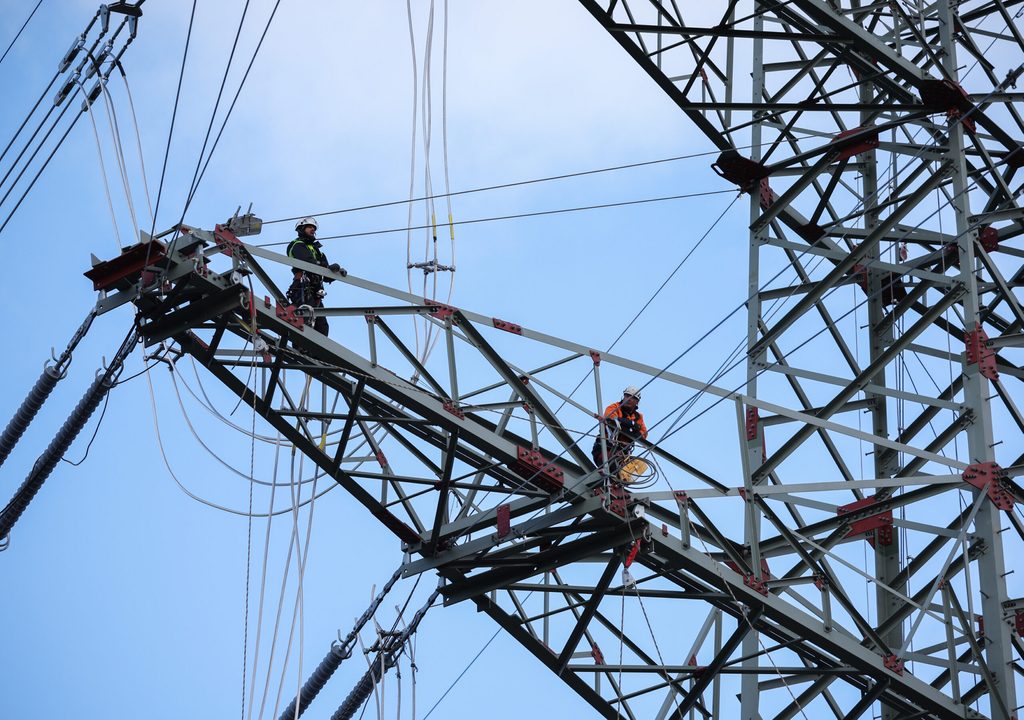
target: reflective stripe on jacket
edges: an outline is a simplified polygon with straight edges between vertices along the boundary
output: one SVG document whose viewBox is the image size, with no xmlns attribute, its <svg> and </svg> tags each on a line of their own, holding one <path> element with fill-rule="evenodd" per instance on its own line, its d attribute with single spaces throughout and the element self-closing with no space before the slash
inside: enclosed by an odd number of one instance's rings
<svg viewBox="0 0 1024 720">
<path fill-rule="evenodd" d="M 647 429 L 642 414 L 638 410 L 628 415 L 624 413 L 620 402 L 615 402 L 608 406 L 605 411 L 604 416 L 605 420 L 618 420 L 622 419 L 631 420 L 639 427 L 641 436 L 646 440 L 647 434 Z"/>
</svg>

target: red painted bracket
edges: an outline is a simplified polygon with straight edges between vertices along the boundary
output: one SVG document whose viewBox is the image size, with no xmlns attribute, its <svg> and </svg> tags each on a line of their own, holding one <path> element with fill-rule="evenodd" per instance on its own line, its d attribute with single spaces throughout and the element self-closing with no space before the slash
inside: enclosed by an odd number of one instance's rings
<svg viewBox="0 0 1024 720">
<path fill-rule="evenodd" d="M 231 230 L 218 224 L 214 230 L 214 236 L 217 242 L 217 247 L 226 255 L 230 257 L 234 255 L 236 251 L 243 251 L 242 244 Z"/>
<path fill-rule="evenodd" d="M 759 418 L 758 409 L 755 407 L 747 408 L 745 419 L 746 440 L 751 441 L 756 440 Z"/>
<path fill-rule="evenodd" d="M 776 197 L 770 186 L 767 178 L 762 178 L 759 182 L 759 204 L 762 210 L 766 210 L 774 204 Z"/>
<path fill-rule="evenodd" d="M 388 467 L 388 461 L 382 450 L 376 450 L 375 456 L 379 464 L 382 469 Z"/>
<path fill-rule="evenodd" d="M 885 668 L 900 676 L 904 675 L 904 661 L 893 654 L 883 657 L 883 664 Z"/>
<path fill-rule="evenodd" d="M 880 510 L 850 523 L 850 536 L 865 535 L 870 544 L 875 547 L 877 542 L 884 546 L 892 545 L 893 539 L 893 516 L 891 510 L 882 511 Z M 862 512 L 869 509 L 876 504 L 875 496 L 837 507 L 837 514 L 841 516 L 845 514 Z"/>
<path fill-rule="evenodd" d="M 305 323 L 304 318 L 296 314 L 296 309 L 294 305 L 283 306 L 278 303 L 275 308 L 276 317 L 297 328 L 302 330 Z"/>
<path fill-rule="evenodd" d="M 882 302 L 884 306 L 890 306 L 905 298 L 907 294 L 903 277 L 891 271 L 886 277 L 885 283 L 881 289 Z M 868 276 L 866 268 L 863 264 L 856 264 L 848 273 L 865 293 L 869 294 L 868 283 Z"/>
<path fill-rule="evenodd" d="M 93 282 L 94 290 L 100 291 L 122 286 L 134 281 L 134 276 L 139 275 L 145 266 L 154 264 L 166 259 L 166 245 L 156 240 L 152 240 L 148 243 L 139 243 L 123 250 L 119 256 L 110 260 L 99 263 L 83 274 Z"/>
<path fill-rule="evenodd" d="M 465 414 L 452 400 L 445 400 L 442 404 L 442 408 L 451 414 L 461 419 L 465 419 Z"/>
<path fill-rule="evenodd" d="M 601 359 L 601 353 L 595 350 L 590 350 L 589 353 L 595 367 L 600 365 Z"/>
<path fill-rule="evenodd" d="M 599 647 L 596 643 L 591 643 L 591 655 L 597 665 L 605 665 L 605 660 L 603 654 Z"/>
<path fill-rule="evenodd" d="M 517 335 L 522 335 L 522 328 L 520 325 L 507 321 L 496 318 L 492 318 L 492 323 L 495 328 Z"/>
<path fill-rule="evenodd" d="M 1003 485 L 1003 481 L 1006 475 L 1002 468 L 993 462 L 971 464 L 964 470 L 963 477 L 965 482 L 980 490 L 986 491 L 989 498 L 998 509 L 1011 512 L 1015 503 L 1015 498 Z"/>
<path fill-rule="evenodd" d="M 767 580 L 772 578 L 766 558 L 761 558 L 760 564 L 761 566 L 761 574 L 763 578 Z M 738 565 L 732 561 L 726 561 L 726 565 L 739 574 L 741 571 Z"/>
<path fill-rule="evenodd" d="M 968 364 L 978 364 L 979 372 L 985 377 L 992 380 L 998 379 L 999 375 L 997 370 L 995 353 L 988 343 L 989 339 L 979 322 L 973 331 L 966 332 L 964 337 L 966 346 L 966 359 Z"/>
<path fill-rule="evenodd" d="M 765 596 L 769 594 L 766 582 L 757 580 L 753 574 L 744 576 L 744 584 L 759 593 Z"/>
<path fill-rule="evenodd" d="M 852 136 L 864 133 L 857 141 L 847 143 L 839 153 L 836 159 L 841 161 L 878 148 L 879 146 L 879 138 L 877 128 L 870 132 L 871 128 L 863 127 L 859 127 L 847 131 L 841 132 L 834 137 L 833 142 L 837 143 L 846 139 Z"/>
<path fill-rule="evenodd" d="M 454 323 L 456 320 L 455 316 L 458 310 L 458 308 L 431 300 L 426 300 L 426 304 L 430 310 L 430 314 L 439 320 L 446 321 L 450 320 Z"/>
<path fill-rule="evenodd" d="M 503 538 L 509 535 L 511 529 L 510 520 L 510 504 L 502 504 L 497 507 L 496 512 L 496 523 L 497 535 L 499 539 Z"/>
<path fill-rule="evenodd" d="M 685 491 L 674 491 L 673 494 L 678 505 L 682 507 L 688 507 L 690 503 L 690 499 Z"/>
<path fill-rule="evenodd" d="M 550 492 L 560 491 L 564 485 L 564 472 L 550 461 L 546 459 L 540 451 L 520 446 L 517 449 L 517 459 L 509 467 L 524 479 Z"/>
<path fill-rule="evenodd" d="M 606 497 L 606 489 L 600 486 L 593 488 L 592 495 L 596 497 L 608 498 L 607 509 L 622 518 L 626 518 L 626 510 L 633 497 L 621 484 L 613 483 L 610 487 Z"/>
<path fill-rule="evenodd" d="M 990 226 L 986 226 L 979 232 L 979 243 L 986 252 L 991 253 L 997 251 L 999 247 L 999 233 L 997 229 Z"/>
</svg>

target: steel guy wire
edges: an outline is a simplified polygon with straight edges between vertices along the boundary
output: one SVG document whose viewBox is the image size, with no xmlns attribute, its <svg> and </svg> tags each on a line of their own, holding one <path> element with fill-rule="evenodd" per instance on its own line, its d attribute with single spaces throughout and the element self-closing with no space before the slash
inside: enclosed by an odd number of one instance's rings
<svg viewBox="0 0 1024 720">
<path fill-rule="evenodd" d="M 524 218 L 547 216 L 600 209 L 633 206 L 668 201 L 701 197 L 736 192 L 734 187 L 720 190 L 699 192 L 626 201 L 614 202 L 541 211 L 520 213 L 455 221 L 451 225 L 468 225 Z M 425 229 L 433 226 L 426 225 L 342 234 L 319 238 L 320 241 L 381 235 Z M 255 244 L 255 247 L 269 247 L 287 245 L 289 242 L 273 242 L 269 243 Z"/>
<path fill-rule="evenodd" d="M 686 254 L 632 318 L 604 352 L 607 353 L 611 351 L 653 302 L 661 292 L 717 226 L 741 195 L 737 194 L 733 199 L 712 223 L 695 244 Z M 593 368 L 590 368 L 584 376 L 569 394 L 566 400 L 563 400 L 556 413 L 565 405 L 593 373 Z"/>
<path fill-rule="evenodd" d="M 58 141 L 3 222 L 0 226 L 0 233 L 7 226 L 12 218 L 68 136 L 82 114 L 81 110 L 75 114 L 65 131 Z M 75 87 L 65 98 L 65 106 L 44 136 L 0 202 L 5 202 L 46 142 L 72 104 L 80 91 L 80 87 Z M 0 182 L 0 187 L 5 183 L 28 149 L 41 129 L 46 123 L 56 106 L 52 105 L 37 128 Z M 83 58 L 76 67 L 72 77 L 76 82 L 78 75 L 87 62 L 87 58 Z M 127 23 L 127 17 L 115 30 L 109 41 L 113 42 Z M 94 51 L 106 34 L 102 31 L 95 40 L 88 52 Z M 100 76 L 99 81 L 105 79 Z M 75 85 L 73 80 L 70 85 Z"/>
<path fill-rule="evenodd" d="M 33 107 L 25 117 L 23 121 L 0 154 L 0 160 L 1 162 L 35 113 L 42 101 L 48 94 L 56 81 L 60 76 L 59 72 L 54 74 L 49 83 L 37 100 Z M 53 110 L 52 105 L 48 110 L 47 117 Z M 40 128 L 45 120 L 40 123 Z"/>
<path fill-rule="evenodd" d="M 182 220 L 203 178 L 224 131 L 261 49 L 282 0 L 276 0 L 266 23 L 230 105 L 227 111 L 197 179 L 196 179 L 193 187 L 182 211 Z"/>
<path fill-rule="evenodd" d="M 187 61 L 190 45 L 196 9 L 198 0 L 193 0 L 180 68 L 178 81 L 164 154 L 153 217 L 150 232 L 151 237 L 155 232 L 156 223 L 160 206 L 175 124 L 180 99 L 184 73 Z M 150 250 L 147 249 L 146 264 L 148 264 Z"/>
<path fill-rule="evenodd" d="M 220 104 L 238 44 L 239 39 L 250 4 L 250 0 L 246 0 L 238 25 L 221 82 L 218 91 L 214 106 L 195 168 L 186 203 L 186 209 L 190 202 L 196 189 L 199 172 Z"/>
<path fill-rule="evenodd" d="M 6 49 L 0 57 L 0 65 L 3 61 L 7 56 L 31 20 L 42 3 L 42 0 L 38 0 L 27 18 L 21 26 Z"/>
<path fill-rule="evenodd" d="M 314 213 L 264 221 L 264 225 L 293 221 L 310 215 L 321 217 L 406 204 L 416 202 L 433 200 L 443 197 L 457 197 L 463 195 L 566 179 L 629 169 L 656 165 L 720 154 L 720 150 L 708 151 L 620 165 L 518 181 L 509 182 L 457 191 L 440 195 L 432 195 L 377 203 Z M 751 147 L 751 145 L 733 147 L 738 150 Z M 797 139 L 808 139 L 812 135 L 797 136 Z M 411 217 L 408 224 L 411 225 Z"/>
</svg>

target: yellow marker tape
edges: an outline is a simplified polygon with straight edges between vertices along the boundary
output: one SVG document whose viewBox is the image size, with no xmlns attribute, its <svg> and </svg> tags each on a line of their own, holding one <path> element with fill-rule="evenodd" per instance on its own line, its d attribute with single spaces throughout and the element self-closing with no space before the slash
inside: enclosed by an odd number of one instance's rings
<svg viewBox="0 0 1024 720">
<path fill-rule="evenodd" d="M 434 241 L 436 242 L 437 238 L 436 213 L 432 213 L 431 220 L 433 236 Z"/>
<path fill-rule="evenodd" d="M 455 239 L 453 221 L 452 215 L 450 212 L 448 216 L 451 240 L 454 241 Z"/>
</svg>

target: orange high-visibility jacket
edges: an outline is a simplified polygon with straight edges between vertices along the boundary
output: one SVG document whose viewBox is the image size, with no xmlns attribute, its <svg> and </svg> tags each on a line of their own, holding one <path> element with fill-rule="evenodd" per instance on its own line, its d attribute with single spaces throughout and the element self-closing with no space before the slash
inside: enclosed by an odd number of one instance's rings
<svg viewBox="0 0 1024 720">
<path fill-rule="evenodd" d="M 605 411 L 604 416 L 605 420 L 613 420 L 626 419 L 633 420 L 640 429 L 641 436 L 645 439 L 647 438 L 647 429 L 642 414 L 638 410 L 629 415 L 624 414 L 620 402 L 615 402 L 608 406 Z"/>
</svg>

